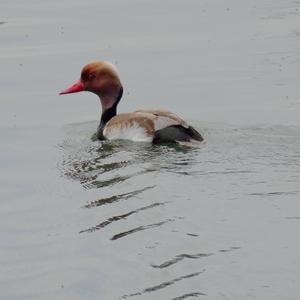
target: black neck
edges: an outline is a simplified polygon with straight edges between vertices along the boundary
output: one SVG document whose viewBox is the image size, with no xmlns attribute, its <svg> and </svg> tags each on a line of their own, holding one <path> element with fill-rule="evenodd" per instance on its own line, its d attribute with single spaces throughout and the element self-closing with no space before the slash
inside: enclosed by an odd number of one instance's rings
<svg viewBox="0 0 300 300">
<path fill-rule="evenodd" d="M 117 106 L 121 99 L 123 92 L 123 88 L 121 88 L 120 92 L 115 102 L 112 107 L 109 108 L 102 112 L 100 124 L 99 124 L 97 132 L 97 138 L 101 140 L 105 139 L 103 135 L 103 130 L 105 126 L 111 118 L 113 118 L 117 113 Z"/>
</svg>

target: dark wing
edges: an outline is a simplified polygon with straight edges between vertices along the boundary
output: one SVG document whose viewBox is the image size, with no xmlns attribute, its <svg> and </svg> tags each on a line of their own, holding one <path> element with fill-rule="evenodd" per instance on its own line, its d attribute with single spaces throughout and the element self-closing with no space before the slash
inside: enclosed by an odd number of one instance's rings
<svg viewBox="0 0 300 300">
<path fill-rule="evenodd" d="M 191 126 L 188 125 L 185 121 L 175 114 L 168 111 L 162 110 L 140 110 L 135 113 L 147 114 L 151 115 L 154 122 L 155 131 L 153 141 L 155 143 L 164 143 L 185 142 L 189 143 L 190 142 L 199 142 L 203 141 L 203 138 L 199 132 Z M 155 118 L 152 117 L 155 116 Z"/>
</svg>

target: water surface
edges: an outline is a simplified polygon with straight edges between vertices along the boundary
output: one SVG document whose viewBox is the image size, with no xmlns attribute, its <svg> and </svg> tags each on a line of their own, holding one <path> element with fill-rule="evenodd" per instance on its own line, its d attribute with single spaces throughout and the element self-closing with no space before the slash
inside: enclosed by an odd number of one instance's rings
<svg viewBox="0 0 300 300">
<path fill-rule="evenodd" d="M 0 299 L 170 299 L 298 299 L 300 268 L 298 256 L 300 245 L 298 237 L 300 216 L 299 193 L 300 166 L 299 77 L 299 1 L 293 1 L 193 1 L 84 1 L 53 1 L 49 3 L 31 1 L 2 1 L 0 20 L 1 104 L 0 132 L 1 136 L 1 196 Z M 140 108 L 167 108 L 183 116 L 204 135 L 205 143 L 199 148 L 154 145 L 124 141 L 96 141 L 93 137 L 100 114 L 99 101 L 92 94 L 84 93 L 61 97 L 57 93 L 78 78 L 80 69 L 86 62 L 105 58 L 117 64 L 126 90 L 119 109 L 124 112 Z"/>
</svg>

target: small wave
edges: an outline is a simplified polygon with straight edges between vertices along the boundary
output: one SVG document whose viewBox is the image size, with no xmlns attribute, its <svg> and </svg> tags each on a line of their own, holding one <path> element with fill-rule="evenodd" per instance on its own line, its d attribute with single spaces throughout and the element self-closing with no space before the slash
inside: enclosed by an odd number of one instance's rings
<svg viewBox="0 0 300 300">
<path fill-rule="evenodd" d="M 125 219 L 131 215 L 138 213 L 145 210 L 153 208 L 159 206 L 166 204 L 157 202 L 147 206 L 142 207 L 124 214 L 111 217 L 105 221 L 100 223 L 97 225 L 85 230 L 80 231 L 79 233 L 89 232 L 93 232 L 100 229 L 105 227 L 110 224 L 117 221 Z"/>
<path fill-rule="evenodd" d="M 163 269 L 161 268 L 166 268 L 185 259 L 197 259 L 211 256 L 214 253 L 199 253 L 197 254 L 180 254 L 175 256 L 174 258 L 163 263 L 158 265 L 152 264 L 150 265 L 154 268 L 158 268 Z"/>
<path fill-rule="evenodd" d="M 204 270 L 179 277 L 172 280 L 168 281 L 162 283 L 145 289 L 140 292 L 138 292 L 122 296 L 121 299 L 126 299 L 130 297 L 138 296 L 146 293 L 158 291 L 159 290 L 167 287 L 176 283 L 177 282 L 187 279 L 195 277 L 205 272 L 205 268 Z"/>
<path fill-rule="evenodd" d="M 170 299 L 173 300 L 181 300 L 193 297 L 206 296 L 206 294 L 201 292 L 191 292 L 193 293 L 188 293 L 177 297 Z"/>
<path fill-rule="evenodd" d="M 110 240 L 116 240 L 124 237 L 134 233 L 146 230 L 153 228 L 159 227 L 167 223 L 172 222 L 175 220 L 173 219 L 168 219 L 165 221 L 163 221 L 156 223 L 140 226 L 127 231 L 116 234 L 110 238 L 112 239 Z"/>
<path fill-rule="evenodd" d="M 275 196 L 290 195 L 294 195 L 299 194 L 299 191 L 276 191 L 272 192 L 259 192 L 251 193 L 248 195 L 255 196 Z"/>
<path fill-rule="evenodd" d="M 103 198 L 93 201 L 83 206 L 83 208 L 89 208 L 96 207 L 109 204 L 116 203 L 122 200 L 127 200 L 137 196 L 147 190 L 154 188 L 156 186 L 149 186 L 147 187 L 126 193 L 110 196 L 112 197 Z"/>
</svg>

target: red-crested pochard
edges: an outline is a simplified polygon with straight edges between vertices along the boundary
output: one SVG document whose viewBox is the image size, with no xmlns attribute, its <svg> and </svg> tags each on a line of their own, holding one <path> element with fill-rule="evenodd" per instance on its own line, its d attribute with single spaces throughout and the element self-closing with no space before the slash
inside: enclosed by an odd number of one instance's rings
<svg viewBox="0 0 300 300">
<path fill-rule="evenodd" d="M 89 63 L 82 70 L 81 77 L 77 82 L 67 89 L 61 92 L 60 95 L 85 91 L 91 92 L 99 96 L 102 107 L 102 112 L 100 124 L 97 131 L 97 138 L 101 140 L 125 139 L 136 141 L 146 141 L 156 143 L 183 143 L 181 144 L 198 143 L 204 140 L 200 133 L 178 116 L 166 110 L 140 110 L 130 113 L 122 113 L 117 115 L 117 106 L 123 94 L 123 88 L 115 67 L 111 63 L 104 61 Z"/>
</svg>

